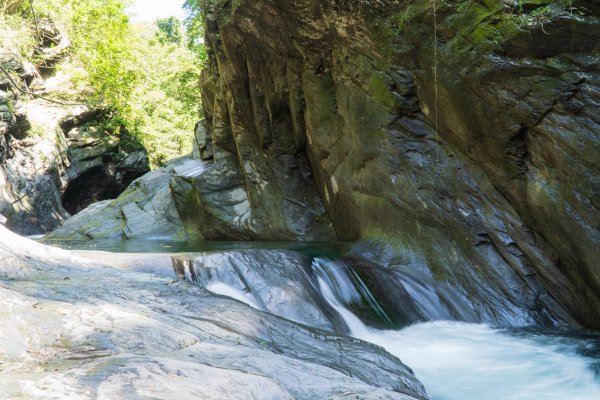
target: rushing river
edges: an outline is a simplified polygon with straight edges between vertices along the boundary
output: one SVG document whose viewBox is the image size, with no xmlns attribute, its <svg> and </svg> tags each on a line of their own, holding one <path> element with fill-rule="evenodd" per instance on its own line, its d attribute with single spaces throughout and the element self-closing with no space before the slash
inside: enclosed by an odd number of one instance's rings
<svg viewBox="0 0 600 400">
<path fill-rule="evenodd" d="M 525 329 L 495 329 L 486 325 L 447 321 L 437 321 L 416 324 L 400 330 L 379 330 L 368 327 L 355 315 L 345 307 L 344 302 L 365 294 L 358 293 L 365 288 L 356 289 L 349 278 L 333 263 L 318 259 L 315 263 L 320 289 L 327 301 L 343 318 L 350 330 L 352 336 L 381 346 L 398 357 L 413 369 L 417 377 L 425 386 L 432 400 L 583 400 L 600 399 L 600 335 L 590 333 Z M 217 293 L 232 297 L 257 308 L 251 295 L 214 281 L 207 288 Z"/>
<path fill-rule="evenodd" d="M 594 333 L 522 329 L 498 329 L 482 324 L 442 321 L 419 323 L 400 330 L 379 330 L 367 326 L 345 306 L 360 296 L 378 313 L 382 311 L 364 285 L 356 285 L 356 277 L 351 277 L 335 263 L 323 258 L 314 258 L 313 267 L 322 295 L 344 320 L 352 336 L 380 345 L 409 365 L 424 385 L 433 400 L 501 400 L 583 400 L 600 399 L 600 335 Z M 253 243 L 221 243 L 211 242 L 179 244 L 164 242 L 88 242 L 88 247 L 72 242 L 60 244 L 67 248 L 119 251 L 154 252 L 239 250 L 251 248 L 292 249 L 314 257 L 319 255 L 333 257 L 344 251 L 345 244 Z M 214 280 L 206 286 L 211 291 L 234 298 L 256 308 L 260 308 L 252 295 Z"/>
<path fill-rule="evenodd" d="M 534 400 L 538 399 L 575 400 L 600 399 L 600 381 L 595 371 L 600 360 L 580 354 L 586 351 L 597 354 L 600 349 L 600 338 L 591 336 L 584 338 L 575 335 L 559 336 L 523 331 L 497 330 L 486 325 L 444 321 L 438 321 L 417 324 L 398 331 L 389 330 L 385 331 L 368 328 L 354 315 L 342 305 L 330 287 L 320 280 L 321 288 L 328 301 L 342 315 L 353 336 L 379 345 L 398 357 L 415 371 L 416 376 L 425 386 L 432 400 L 507 400 Z"/>
<path fill-rule="evenodd" d="M 414 370 L 417 377 L 425 386 L 432 399 L 443 400 L 467 400 L 471 399 L 504 400 L 550 400 L 583 400 L 600 399 L 600 382 L 593 370 L 598 361 L 579 354 L 587 348 L 599 345 L 599 339 L 564 338 L 536 333 L 514 335 L 509 331 L 498 330 L 482 325 L 443 321 L 416 324 L 400 331 L 381 331 L 360 329 L 357 337 L 383 346 L 391 353 L 397 356 Z"/>
</svg>

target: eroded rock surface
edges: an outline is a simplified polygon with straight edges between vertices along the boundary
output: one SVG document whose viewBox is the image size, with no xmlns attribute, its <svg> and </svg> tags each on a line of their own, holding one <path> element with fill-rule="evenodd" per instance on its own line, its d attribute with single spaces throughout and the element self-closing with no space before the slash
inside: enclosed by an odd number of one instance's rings
<svg viewBox="0 0 600 400">
<path fill-rule="evenodd" d="M 48 399 L 67 396 L 74 399 L 148 399 L 177 399 L 181 398 L 226 399 L 259 398 L 286 399 L 345 398 L 350 394 L 366 399 L 427 399 L 425 391 L 406 366 L 379 347 L 357 340 L 300 325 L 251 308 L 240 302 L 214 294 L 197 286 L 154 274 L 118 270 L 73 256 L 66 252 L 41 245 L 19 237 L 0 227 L 0 322 L 3 326 L 0 344 L 0 397 L 11 398 Z"/>
<path fill-rule="evenodd" d="M 184 224 L 176 207 L 170 186 L 173 176 L 181 174 L 186 175 L 195 174 L 205 169 L 204 164 L 197 160 L 182 159 L 176 160 L 164 167 L 153 171 L 136 180 L 116 199 L 94 203 L 84 210 L 66 221 L 64 225 L 44 237 L 48 240 L 129 239 L 181 239 L 196 235 L 195 231 L 186 231 Z"/>
<path fill-rule="evenodd" d="M 244 297 L 258 308 L 273 314 L 286 317 L 291 320 L 330 331 L 347 332 L 347 328 L 336 312 L 330 307 L 321 294 L 315 277 L 311 268 L 311 259 L 293 251 L 245 250 L 201 255 L 183 255 L 173 257 L 173 266 L 178 277 L 213 290 L 219 290 L 214 285 L 224 284 L 239 291 Z"/>
<path fill-rule="evenodd" d="M 599 58 L 600 14 L 597 4 L 586 0 L 564 3 L 547 1 L 513 2 L 496 0 L 479 3 L 454 1 L 437 3 L 435 21 L 430 2 L 381 1 L 373 2 L 244 0 L 204 2 L 209 59 L 203 78 L 203 106 L 215 163 L 233 158 L 253 211 L 263 223 L 281 226 L 281 215 L 294 215 L 286 206 L 320 196 L 338 236 L 343 240 L 366 238 L 387 248 L 371 254 L 380 264 L 405 266 L 451 286 L 466 296 L 482 296 L 480 281 L 502 299 L 512 315 L 528 315 L 532 308 L 551 310 L 557 323 L 577 323 L 600 328 L 600 272 L 596 261 L 600 244 L 599 181 L 600 172 L 599 105 Z"/>
<path fill-rule="evenodd" d="M 46 68 L 38 68 L 18 55 L 16 49 L 0 47 L 0 63 L 7 73 L 0 72 L 0 213 L 8 217 L 7 226 L 19 233 L 29 235 L 46 233 L 58 227 L 69 217 L 94 202 L 116 197 L 136 178 L 149 171 L 148 156 L 144 149 L 124 145 L 119 138 L 101 129 L 102 110 L 91 110 L 86 106 L 75 101 L 48 101 L 38 96 L 49 98 L 54 90 L 65 83 L 55 74 L 54 66 L 63 57 L 70 42 L 62 36 L 49 21 L 45 21 L 42 27 L 49 38 L 57 36 L 56 40 L 42 45 L 39 62 Z"/>
</svg>

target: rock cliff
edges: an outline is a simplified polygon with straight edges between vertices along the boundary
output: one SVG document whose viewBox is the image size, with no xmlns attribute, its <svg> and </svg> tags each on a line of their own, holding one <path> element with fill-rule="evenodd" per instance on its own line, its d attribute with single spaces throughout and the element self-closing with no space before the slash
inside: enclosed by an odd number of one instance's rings
<svg viewBox="0 0 600 400">
<path fill-rule="evenodd" d="M 106 110 L 94 110 L 76 101 L 49 100 L 58 87 L 65 86 L 66 76 L 56 73 L 55 65 L 64 57 L 70 43 L 67 37 L 57 30 L 50 21 L 40 21 L 41 32 L 47 40 L 42 42 L 37 50 L 37 61 L 35 65 L 20 55 L 17 49 L 0 44 L 0 155 L 0 211 L 7 219 L 7 226 L 19 233 L 28 235 L 45 233 L 57 228 L 69 217 L 94 202 L 116 197 L 136 178 L 149 171 L 148 156 L 143 148 L 135 148 L 121 142 L 119 138 L 103 129 L 102 121 Z M 75 98 L 80 97 L 81 93 L 73 93 Z"/>
<path fill-rule="evenodd" d="M 597 261 L 600 238 L 599 196 L 600 192 L 600 55 L 600 8 L 594 1 L 466 1 L 250 0 L 205 0 L 206 40 L 209 56 L 202 83 L 207 142 L 215 162 L 236 174 L 235 183 L 247 197 L 249 226 L 268 226 L 272 236 L 283 238 L 293 236 L 295 221 L 330 221 L 341 240 L 369 239 L 360 252 L 380 264 L 419 271 L 432 279 L 446 282 L 458 293 L 476 299 L 492 320 L 501 323 L 578 323 L 600 329 L 600 272 Z M 202 192 L 187 199 L 189 204 L 202 204 Z"/>
</svg>

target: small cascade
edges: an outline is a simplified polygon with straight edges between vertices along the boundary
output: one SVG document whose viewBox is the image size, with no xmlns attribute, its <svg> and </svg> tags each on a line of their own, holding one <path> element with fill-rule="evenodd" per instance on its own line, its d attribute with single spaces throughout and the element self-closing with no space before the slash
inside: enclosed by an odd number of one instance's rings
<svg viewBox="0 0 600 400">
<path fill-rule="evenodd" d="M 413 300 L 419 314 L 426 320 L 454 320 L 472 322 L 479 322 L 479 318 L 475 314 L 472 306 L 459 295 L 446 286 L 423 274 L 409 269 L 393 269 L 391 273 L 391 281 L 402 286 Z"/>
<path fill-rule="evenodd" d="M 214 293 L 233 298 L 250 306 L 254 308 L 265 312 L 264 307 L 258 304 L 257 300 L 250 294 L 244 292 L 227 284 L 220 282 L 212 282 L 205 286 L 206 288 Z"/>
<path fill-rule="evenodd" d="M 318 278 L 320 290 L 331 304 L 333 293 L 347 306 L 359 306 L 366 304 L 371 311 L 375 313 L 379 320 L 390 326 L 394 323 L 375 299 L 373 295 L 362 280 L 354 270 L 340 260 L 335 261 L 322 258 L 314 258 L 312 266 L 313 270 Z M 328 290 L 328 288 L 332 289 L 331 296 L 328 297 L 324 290 Z"/>
<path fill-rule="evenodd" d="M 564 341 L 552 336 L 535 333 L 528 335 L 521 332 L 517 335 L 481 324 L 444 321 L 419 323 L 400 330 L 379 330 L 368 327 L 348 309 L 360 294 L 355 282 L 339 263 L 319 261 L 314 263 L 320 289 L 323 296 L 344 320 L 352 336 L 381 346 L 410 366 L 419 380 L 423 382 L 432 400 L 502 400 L 506 399 L 517 400 L 551 399 L 558 400 L 584 400 L 600 398 L 600 381 L 593 370 L 597 360 L 581 355 L 582 349 L 600 345 L 600 337 Z M 365 297 L 373 299 L 372 294 Z"/>
<path fill-rule="evenodd" d="M 381 307 L 386 311 L 388 318 L 392 321 L 386 327 L 401 328 L 415 323 L 436 320 L 452 320 L 470 322 L 482 322 L 478 316 L 471 301 L 456 289 L 446 283 L 437 281 L 425 272 L 401 265 L 385 267 L 368 259 L 353 255 L 349 255 L 342 259 L 355 276 L 360 276 L 366 284 L 361 285 L 369 293 L 367 297 L 376 298 Z"/>
<path fill-rule="evenodd" d="M 345 322 L 351 336 L 358 337 L 368 335 L 368 329 L 360 319 L 341 304 L 333 292 L 330 286 L 319 276 L 318 281 L 319 286 L 324 297 L 334 309 L 338 312 Z"/>
<path fill-rule="evenodd" d="M 386 269 L 379 266 L 350 264 L 348 260 L 310 259 L 295 264 L 291 257 L 273 267 L 273 253 L 260 253 L 261 261 L 249 267 L 243 267 L 248 260 L 239 254 L 226 257 L 208 256 L 188 262 L 179 261 L 179 275 L 214 292 L 237 299 L 255 308 L 292 320 L 349 335 L 381 346 L 411 367 L 433 400 L 512 400 L 555 399 L 584 400 L 600 398 L 600 381 L 594 370 L 598 365 L 598 353 L 589 349 L 600 349 L 600 336 L 573 334 L 568 337 L 536 331 L 494 329 L 488 325 L 449 320 L 454 315 L 470 318 L 469 305 L 449 289 L 424 276 L 399 269 Z M 393 319 L 387 309 L 400 308 L 412 318 L 422 319 L 400 330 L 385 330 L 374 328 L 371 321 L 392 326 Z M 388 283 L 384 288 L 392 293 L 371 293 L 369 285 Z M 380 301 L 386 301 L 384 308 Z"/>
</svg>

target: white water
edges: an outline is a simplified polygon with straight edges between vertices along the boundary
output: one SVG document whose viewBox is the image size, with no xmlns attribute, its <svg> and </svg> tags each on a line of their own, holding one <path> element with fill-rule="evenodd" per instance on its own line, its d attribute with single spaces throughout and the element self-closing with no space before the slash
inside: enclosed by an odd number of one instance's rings
<svg viewBox="0 0 600 400">
<path fill-rule="evenodd" d="M 398 357 L 414 370 L 416 376 L 425 386 L 432 400 L 591 400 L 600 399 L 600 382 L 591 369 L 591 364 L 598 361 L 577 354 L 577 341 L 542 335 L 512 335 L 482 324 L 442 321 L 420 323 L 398 331 L 382 331 L 365 326 L 359 318 L 343 305 L 356 299 L 359 295 L 349 278 L 338 270 L 326 270 L 337 268 L 334 263 L 321 263 L 321 269 L 317 269 L 319 287 L 323 296 L 344 320 L 352 336 L 381 346 Z M 213 292 L 234 298 L 258 309 L 262 309 L 251 295 L 220 282 L 212 282 L 206 287 Z"/>
<path fill-rule="evenodd" d="M 221 282 L 214 281 L 205 286 L 206 288 L 214 293 L 233 298 L 250 306 L 256 309 L 264 311 L 253 296 L 231 286 Z"/>
<path fill-rule="evenodd" d="M 380 345 L 399 358 L 413 369 L 417 377 L 425 386 L 432 400 L 585 400 L 600 399 L 600 384 L 591 369 L 592 360 L 576 354 L 576 344 L 566 344 L 555 337 L 519 337 L 508 335 L 484 325 L 443 321 L 417 324 L 399 331 L 382 331 L 368 328 L 352 313 L 342 305 L 340 299 L 345 296 L 336 296 L 332 287 L 319 277 L 320 291 L 335 310 L 340 313 L 350 330 L 352 336 Z"/>
<path fill-rule="evenodd" d="M 591 360 L 578 355 L 575 345 L 559 345 L 554 337 L 546 337 L 537 339 L 507 335 L 485 325 L 440 321 L 415 325 L 399 331 L 371 331 L 359 338 L 381 345 L 413 369 L 417 377 L 425 386 L 432 400 L 506 399 L 517 400 L 585 400 L 600 399 L 600 384 L 591 369 Z"/>
</svg>

